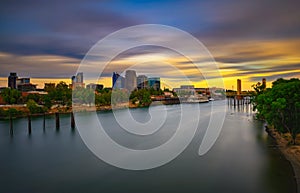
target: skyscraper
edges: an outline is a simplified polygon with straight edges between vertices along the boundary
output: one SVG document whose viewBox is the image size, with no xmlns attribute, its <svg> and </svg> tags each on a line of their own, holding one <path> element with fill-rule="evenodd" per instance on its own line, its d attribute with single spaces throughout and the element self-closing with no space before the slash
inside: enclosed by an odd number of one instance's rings
<svg viewBox="0 0 300 193">
<path fill-rule="evenodd" d="M 133 70 L 127 70 L 125 76 L 125 86 L 128 91 L 132 91 L 137 88 L 137 81 L 136 72 Z"/>
<path fill-rule="evenodd" d="M 113 88 L 117 88 L 121 89 L 119 88 L 124 88 L 125 86 L 125 78 L 117 73 L 118 72 L 113 72 L 112 81 L 112 86 Z"/>
<path fill-rule="evenodd" d="M 8 78 L 8 87 L 13 88 L 11 89 L 16 89 L 17 87 L 17 81 L 18 77 L 16 72 L 11 72 Z"/>
<path fill-rule="evenodd" d="M 156 90 L 160 90 L 160 78 L 158 77 L 151 77 L 153 78 L 148 78 L 148 84 L 150 88 L 154 88 Z"/>
<path fill-rule="evenodd" d="M 241 80 L 239 79 L 237 79 L 237 95 L 241 95 L 241 88 L 242 90 L 241 85 Z"/>
<path fill-rule="evenodd" d="M 139 89 L 143 89 L 148 87 L 148 80 L 147 76 L 143 75 L 139 75 L 137 78 L 137 88 Z"/>
<path fill-rule="evenodd" d="M 79 72 L 78 74 L 77 72 L 76 78 L 76 82 L 79 83 L 83 83 L 83 72 Z"/>
<path fill-rule="evenodd" d="M 77 87 L 85 87 L 85 84 L 83 82 L 83 72 L 80 72 L 75 75 L 77 76 L 72 76 L 71 79 L 72 83 L 71 87 L 74 89 Z"/>
</svg>

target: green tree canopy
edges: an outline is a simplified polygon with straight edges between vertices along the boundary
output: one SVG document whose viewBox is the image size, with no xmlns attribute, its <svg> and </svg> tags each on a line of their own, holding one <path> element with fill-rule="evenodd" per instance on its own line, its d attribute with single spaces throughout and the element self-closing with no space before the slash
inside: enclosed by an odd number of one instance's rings
<svg viewBox="0 0 300 193">
<path fill-rule="evenodd" d="M 300 79 L 291 79 L 289 80 L 279 79 L 273 83 L 273 87 L 257 94 L 256 98 L 254 100 L 255 107 L 258 111 L 258 116 L 265 119 L 268 123 L 273 125 L 279 132 L 283 133 L 287 132 L 291 134 L 292 138 L 292 143 L 295 143 L 295 140 L 298 133 L 300 133 L 299 123 L 300 113 L 300 92 L 299 94 L 300 86 Z"/>
<path fill-rule="evenodd" d="M 6 103 L 11 104 L 17 104 L 21 98 L 21 92 L 15 89 L 7 88 L 5 88 L 1 93 L 1 95 Z"/>
</svg>

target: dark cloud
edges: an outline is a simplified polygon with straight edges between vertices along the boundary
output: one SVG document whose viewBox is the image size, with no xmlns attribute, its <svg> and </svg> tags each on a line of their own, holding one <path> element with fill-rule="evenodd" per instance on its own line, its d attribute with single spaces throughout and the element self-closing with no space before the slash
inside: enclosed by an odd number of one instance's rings
<svg viewBox="0 0 300 193">
<path fill-rule="evenodd" d="M 74 73 L 78 64 L 85 54 L 97 41 L 116 30 L 136 24 L 155 23 L 174 26 L 193 34 L 211 50 L 217 62 L 224 64 L 220 66 L 222 70 L 232 70 L 231 74 L 225 76 L 253 76 L 257 73 L 267 73 L 296 70 L 300 68 L 299 64 L 284 63 L 283 59 L 279 65 L 267 65 L 262 62 L 274 59 L 279 61 L 283 58 L 288 58 L 290 53 L 282 50 L 274 51 L 263 50 L 259 41 L 252 45 L 250 49 L 243 47 L 243 43 L 247 40 L 254 40 L 273 41 L 276 47 L 276 40 L 283 40 L 292 41 L 300 38 L 300 21 L 299 0 L 289 0 L 285 1 L 275 0 L 254 0 L 250 1 L 228 0 L 222 0 L 200 1 L 196 0 L 186 1 L 148 1 L 143 3 L 135 1 L 111 1 L 105 0 L 99 1 L 65 0 L 59 1 L 37 0 L 11 1 L 1 1 L 0 14 L 0 53 L 12 54 L 12 57 L 0 57 L 1 72 L 0 76 L 6 76 L 8 72 L 18 70 L 25 73 L 30 73 L 37 77 L 53 76 L 58 77 L 68 76 Z M 123 59 L 128 57 L 166 52 L 164 48 L 151 48 L 139 47 L 119 55 L 117 59 Z M 52 55 L 63 59 L 53 62 L 49 61 L 45 62 L 40 58 L 37 59 L 33 56 L 43 56 L 48 57 Z M 188 70 L 192 68 L 189 61 L 178 61 L 178 67 L 182 70 Z M 249 65 L 244 63 L 252 62 L 261 66 Z M 234 48 L 225 46 L 228 44 L 235 44 Z M 169 52 L 169 56 L 179 56 Z M 109 71 L 105 71 L 105 75 L 110 75 Z M 24 56 L 32 57 L 32 61 Z M 300 47 L 299 42 L 295 49 Z M 24 61 L 24 57 L 29 60 Z"/>
<path fill-rule="evenodd" d="M 9 2 L 2 4 L 1 9 L 1 16 L 2 20 L 0 22 L 2 27 L 0 31 L 0 52 L 6 52 L 26 55 L 47 54 L 60 55 L 78 58 L 82 58 L 92 45 L 109 33 L 127 26 L 136 24 L 137 22 L 121 14 L 106 9 L 101 6 L 101 2 L 92 2 L 86 3 L 83 1 L 22 1 L 17 3 Z M 97 10 L 92 4 L 99 5 Z"/>
</svg>

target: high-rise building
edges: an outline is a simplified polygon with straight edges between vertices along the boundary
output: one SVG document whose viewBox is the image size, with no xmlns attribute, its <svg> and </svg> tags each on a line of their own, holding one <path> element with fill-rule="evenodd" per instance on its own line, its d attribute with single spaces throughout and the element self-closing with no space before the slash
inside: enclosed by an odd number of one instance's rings
<svg viewBox="0 0 300 193">
<path fill-rule="evenodd" d="M 125 86 L 125 78 L 117 73 L 118 72 L 113 72 L 112 81 L 112 86 L 113 88 L 117 88 L 121 89 L 119 88 L 124 88 Z"/>
<path fill-rule="evenodd" d="M 136 72 L 133 70 L 127 70 L 125 76 L 125 86 L 128 91 L 132 91 L 137 88 L 137 81 Z"/>
<path fill-rule="evenodd" d="M 76 78 L 76 82 L 79 83 L 83 83 L 83 72 L 79 72 L 78 74 L 77 72 Z"/>
<path fill-rule="evenodd" d="M 150 88 L 154 88 L 156 90 L 160 90 L 160 78 L 158 77 L 151 77 L 153 78 L 148 78 L 148 84 Z"/>
<path fill-rule="evenodd" d="M 239 79 L 237 79 L 237 95 L 241 95 L 241 89 L 242 91 L 241 84 L 241 80 Z"/>
<path fill-rule="evenodd" d="M 77 87 L 85 87 L 85 85 L 83 81 L 83 74 L 84 73 L 80 72 L 75 75 L 77 76 L 73 76 L 71 77 L 72 85 L 71 83 L 71 88 L 73 88 L 73 89 Z"/>
<path fill-rule="evenodd" d="M 16 72 L 11 72 L 8 78 L 8 87 L 13 88 L 11 89 L 16 89 L 17 87 L 17 81 L 18 77 Z"/>
<path fill-rule="evenodd" d="M 143 75 L 139 75 L 137 78 L 137 88 L 140 89 L 148 88 L 148 80 L 147 76 Z"/>
</svg>

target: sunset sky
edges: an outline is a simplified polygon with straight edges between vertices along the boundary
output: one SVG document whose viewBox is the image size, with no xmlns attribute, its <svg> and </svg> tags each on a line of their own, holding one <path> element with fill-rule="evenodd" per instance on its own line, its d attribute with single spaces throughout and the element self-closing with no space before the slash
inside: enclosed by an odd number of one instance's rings
<svg viewBox="0 0 300 193">
<path fill-rule="evenodd" d="M 81 61 L 90 48 L 101 39 L 113 32 L 122 28 L 140 24 L 160 24 L 172 26 L 188 32 L 204 44 L 211 53 L 219 68 L 227 89 L 236 88 L 236 78 L 242 79 L 243 90 L 251 90 L 251 85 L 265 77 L 269 85 L 278 78 L 300 77 L 300 0 L 279 1 L 275 0 L 254 0 L 250 1 L 236 0 L 213 0 L 207 1 L 197 0 L 177 1 L 173 0 L 161 1 L 88 1 L 76 0 L 68 1 L 64 0 L 42 1 L 25 0 L 23 1 L 2 1 L 0 8 L 0 86 L 7 86 L 7 77 L 10 72 L 17 72 L 20 77 L 32 77 L 32 82 L 43 88 L 43 82 L 56 82 L 63 80 L 69 83 L 71 76 L 75 74 Z M 179 65 L 182 72 L 192 77 L 197 75 L 183 57 L 172 51 L 156 47 L 143 47 L 130 50 L 114 59 L 99 82 L 104 83 L 107 87 L 111 86 L 111 72 L 116 71 L 122 73 L 121 69 L 149 58 L 149 62 L 142 63 L 147 71 L 145 75 L 161 76 L 166 75 L 164 81 L 177 80 L 177 74 L 171 74 L 169 69 L 163 67 L 168 63 L 175 66 Z M 191 82 L 197 86 L 204 86 L 196 79 Z"/>
</svg>

